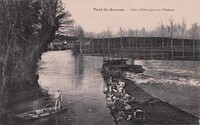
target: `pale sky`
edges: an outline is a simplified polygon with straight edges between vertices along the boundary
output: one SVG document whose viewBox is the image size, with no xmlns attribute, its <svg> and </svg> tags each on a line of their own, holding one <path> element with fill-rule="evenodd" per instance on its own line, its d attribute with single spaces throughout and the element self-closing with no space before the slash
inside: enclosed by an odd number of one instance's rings
<svg viewBox="0 0 200 125">
<path fill-rule="evenodd" d="M 181 23 L 183 18 L 184 18 L 187 24 L 187 28 L 191 27 L 191 24 L 197 22 L 200 26 L 200 0 L 62 0 L 66 5 L 67 10 L 72 14 L 72 18 L 76 21 L 77 24 L 82 26 L 85 31 L 90 32 L 95 32 L 97 33 L 108 29 L 108 25 L 113 32 L 118 32 L 120 27 L 124 29 L 132 28 L 133 29 L 141 29 L 143 26 L 147 30 L 153 29 L 162 21 L 165 25 L 169 24 L 169 20 L 171 17 L 174 19 L 174 23 Z M 126 11 L 94 11 L 94 8 L 101 9 L 107 8 L 108 9 L 112 8 L 115 9 L 123 9 Z M 139 8 L 146 9 L 162 9 L 159 11 L 145 11 L 139 12 L 139 10 L 135 11 L 131 11 L 131 9 L 141 9 Z M 162 11 L 164 8 L 175 10 L 173 11 Z"/>
</svg>

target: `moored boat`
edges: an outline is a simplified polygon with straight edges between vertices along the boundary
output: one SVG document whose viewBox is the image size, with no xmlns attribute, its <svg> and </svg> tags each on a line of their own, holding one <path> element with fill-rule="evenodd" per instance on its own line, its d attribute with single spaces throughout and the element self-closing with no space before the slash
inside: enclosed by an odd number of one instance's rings
<svg viewBox="0 0 200 125">
<path fill-rule="evenodd" d="M 30 111 L 22 113 L 15 115 L 13 116 L 16 118 L 23 120 L 32 120 L 37 119 L 48 116 L 58 113 L 62 112 L 67 110 L 67 107 L 61 107 L 61 109 L 59 109 L 55 110 L 55 107 L 46 107 L 48 108 L 44 108 Z"/>
<path fill-rule="evenodd" d="M 117 68 L 118 69 L 121 71 L 127 71 L 137 73 L 142 73 L 146 70 L 140 65 L 135 65 L 134 63 L 132 64 L 127 64 L 127 60 L 129 59 L 122 59 L 124 58 L 120 59 L 106 60 L 105 61 L 104 59 L 102 67 L 103 71 L 105 71 L 112 70 Z"/>
</svg>

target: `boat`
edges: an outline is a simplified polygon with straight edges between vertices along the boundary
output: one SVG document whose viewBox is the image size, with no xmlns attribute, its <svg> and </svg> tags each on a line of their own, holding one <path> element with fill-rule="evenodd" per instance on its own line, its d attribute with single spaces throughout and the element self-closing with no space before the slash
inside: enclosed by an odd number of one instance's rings
<svg viewBox="0 0 200 125">
<path fill-rule="evenodd" d="M 128 65 L 129 69 L 128 67 L 127 71 L 137 73 L 142 73 L 146 70 L 144 69 L 143 69 L 141 65 L 137 65 L 133 64 L 135 65 Z"/>
<path fill-rule="evenodd" d="M 23 120 L 32 120 L 37 119 L 48 116 L 58 113 L 65 111 L 67 111 L 67 107 L 61 107 L 61 109 L 59 109 L 55 110 L 55 107 L 46 107 L 48 108 L 44 108 L 30 111 L 22 113 L 15 115 L 13 116 L 16 118 Z"/>
<path fill-rule="evenodd" d="M 143 69 L 141 65 L 129 64 L 127 64 L 127 60 L 129 59 L 125 59 L 121 58 L 123 59 L 117 59 L 109 60 L 111 59 L 105 60 L 104 59 L 102 67 L 103 71 L 106 71 L 115 69 L 119 69 L 121 71 L 127 71 L 135 73 L 142 73 L 146 70 L 144 69 Z"/>
</svg>

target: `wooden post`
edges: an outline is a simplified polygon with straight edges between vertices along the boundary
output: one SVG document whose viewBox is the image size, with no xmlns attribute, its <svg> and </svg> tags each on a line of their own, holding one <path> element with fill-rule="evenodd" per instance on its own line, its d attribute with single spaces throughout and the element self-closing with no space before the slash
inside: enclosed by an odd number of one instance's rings
<svg viewBox="0 0 200 125">
<path fill-rule="evenodd" d="M 150 46 L 151 56 L 151 60 L 152 58 L 152 41 L 153 37 L 151 37 L 150 44 L 151 44 Z"/>
<path fill-rule="evenodd" d="M 173 55 L 174 51 L 173 48 L 174 50 L 173 43 L 173 38 L 171 36 L 171 58 L 173 61 Z"/>
<path fill-rule="evenodd" d="M 144 47 L 143 45 L 144 49 L 144 57 L 145 59 L 146 51 L 146 39 L 142 42 L 144 42 Z"/>
<path fill-rule="evenodd" d="M 121 58 L 123 58 L 123 47 L 122 40 L 122 36 L 120 39 L 120 46 Z"/>
<path fill-rule="evenodd" d="M 193 62 L 195 59 L 195 40 L 193 40 Z"/>
<path fill-rule="evenodd" d="M 94 48 L 95 50 L 94 46 L 95 42 L 93 42 L 92 47 L 92 54 L 94 54 Z"/>
<path fill-rule="evenodd" d="M 184 39 L 182 39 L 182 61 L 184 58 L 184 52 L 185 54 L 184 50 L 185 52 L 184 45 Z"/>
<path fill-rule="evenodd" d="M 173 48 L 174 50 L 173 43 L 173 27 L 174 27 L 173 23 L 173 19 L 172 18 L 168 21 L 170 21 L 170 30 L 171 44 L 171 57 L 172 61 L 174 57 L 173 58 L 174 52 Z"/>
<path fill-rule="evenodd" d="M 198 40 L 197 43 L 198 43 L 197 45 L 198 49 L 197 47 L 198 56 L 197 60 L 200 61 L 200 40 Z"/>
<path fill-rule="evenodd" d="M 162 59 L 164 59 L 164 37 L 162 35 Z"/>
<path fill-rule="evenodd" d="M 80 53 L 82 53 L 82 48 L 83 44 L 82 43 L 82 39 L 78 40 L 80 41 Z"/>
<path fill-rule="evenodd" d="M 100 50 L 99 48 L 100 52 L 100 54 L 101 56 L 103 52 L 102 47 L 102 43 L 100 39 L 98 39 L 99 43 Z"/>
<path fill-rule="evenodd" d="M 107 46 L 108 44 L 107 48 L 109 51 L 110 47 L 110 41 L 108 37 L 107 39 Z"/>
<path fill-rule="evenodd" d="M 135 38 L 137 38 L 135 42 L 135 48 L 137 51 L 137 46 L 138 42 L 137 44 L 138 40 L 138 37 Z"/>
</svg>

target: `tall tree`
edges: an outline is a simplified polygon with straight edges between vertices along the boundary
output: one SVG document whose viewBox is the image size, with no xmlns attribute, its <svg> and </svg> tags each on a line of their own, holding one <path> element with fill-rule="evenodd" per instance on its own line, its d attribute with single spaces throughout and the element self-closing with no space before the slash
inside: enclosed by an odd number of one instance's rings
<svg viewBox="0 0 200 125">
<path fill-rule="evenodd" d="M 196 57 L 195 50 L 196 52 L 195 47 L 195 41 L 197 38 L 199 33 L 198 32 L 198 26 L 197 22 L 193 24 L 192 25 L 192 26 L 190 30 L 191 35 L 190 33 L 192 40 L 193 38 L 193 43 L 192 41 L 193 47 L 193 60 L 195 60 L 195 55 Z"/>
<path fill-rule="evenodd" d="M 185 48 L 184 42 L 185 36 L 186 26 L 185 19 L 182 20 L 181 31 L 182 45 L 182 60 L 184 57 L 184 52 L 185 54 L 184 50 L 185 51 L 184 47 Z"/>
<path fill-rule="evenodd" d="M 63 14 L 58 14 L 57 10 L 59 5 L 60 5 L 59 0 L 28 0 L 30 1 L 22 0 L 0 0 L 0 14 L 1 12 L 0 21 L 0 46 L 1 50 L 0 55 L 0 69 L 1 73 L 0 76 L 1 82 L 0 80 L 1 87 L 0 89 L 2 94 L 4 88 L 8 85 L 19 86 L 23 83 L 28 82 L 35 82 L 33 79 L 35 74 L 36 64 L 42 53 L 47 45 L 51 41 L 55 34 L 58 29 L 60 20 L 63 19 Z"/>
<path fill-rule="evenodd" d="M 171 59 L 173 59 L 174 53 L 173 39 L 174 27 L 174 21 L 172 17 L 171 19 L 169 19 L 170 24 L 169 28 L 171 41 Z"/>
<path fill-rule="evenodd" d="M 57 4 L 56 15 L 55 21 L 54 21 L 56 29 L 54 30 L 58 31 L 55 33 L 62 35 L 72 35 L 73 30 L 74 26 L 73 23 L 74 25 L 74 21 L 71 17 L 71 15 L 69 11 L 66 11 L 65 3 L 64 5 L 61 0 L 58 0 Z"/>
<path fill-rule="evenodd" d="M 199 35 L 198 30 L 198 26 L 197 22 L 193 24 L 192 25 L 192 26 L 190 30 L 190 38 L 193 39 L 197 39 L 198 37 L 198 33 Z"/>
</svg>

